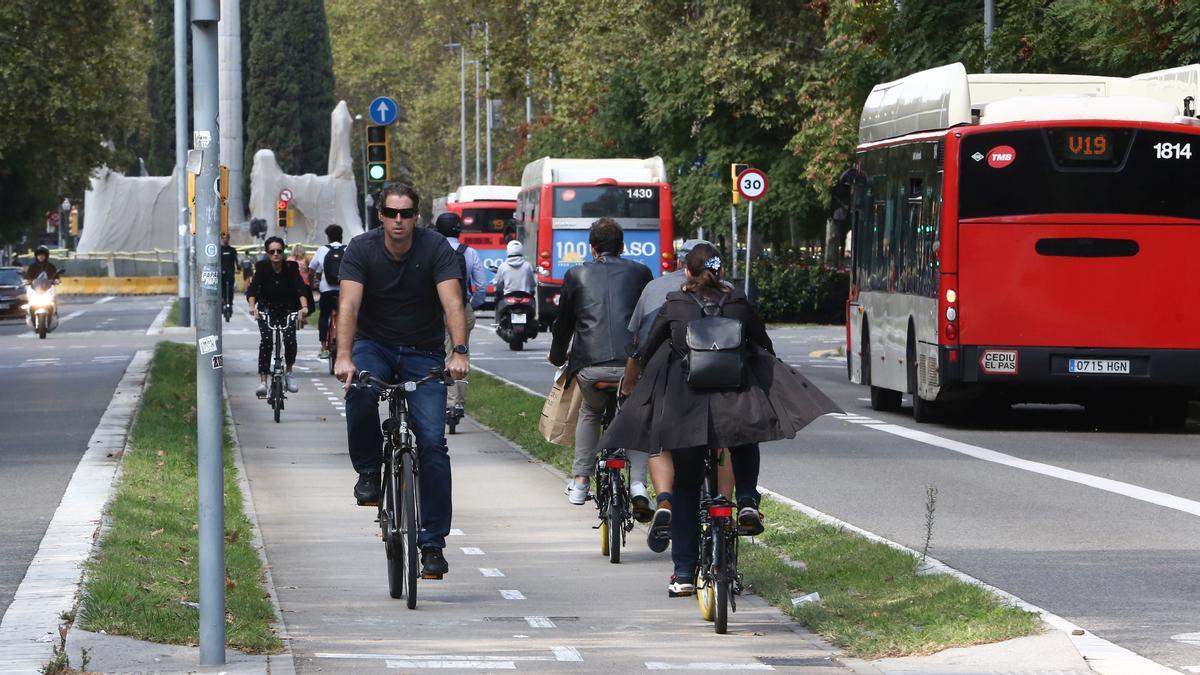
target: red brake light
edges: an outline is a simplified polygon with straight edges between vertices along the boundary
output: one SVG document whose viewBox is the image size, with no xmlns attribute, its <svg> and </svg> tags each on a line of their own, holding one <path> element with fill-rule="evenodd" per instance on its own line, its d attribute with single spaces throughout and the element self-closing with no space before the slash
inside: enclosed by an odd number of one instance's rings
<svg viewBox="0 0 1200 675">
<path fill-rule="evenodd" d="M 945 329 L 946 338 L 949 340 L 957 340 L 957 333 L 956 324 L 947 322 Z"/>
<path fill-rule="evenodd" d="M 627 463 L 625 459 L 609 459 L 601 461 L 601 467 L 611 469 L 621 469 L 625 468 Z"/>
<path fill-rule="evenodd" d="M 730 506 L 711 506 L 707 509 L 709 517 L 731 517 L 733 508 Z"/>
</svg>

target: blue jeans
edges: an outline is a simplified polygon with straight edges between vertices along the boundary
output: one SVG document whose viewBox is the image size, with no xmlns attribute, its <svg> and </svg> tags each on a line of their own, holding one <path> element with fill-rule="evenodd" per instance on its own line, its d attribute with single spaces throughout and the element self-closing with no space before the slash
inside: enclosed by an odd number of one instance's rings
<svg viewBox="0 0 1200 675">
<path fill-rule="evenodd" d="M 704 480 L 704 446 L 689 448 L 671 450 L 675 473 L 672 494 L 671 547 L 675 575 L 682 580 L 692 580 L 695 575 L 699 556 L 699 508 L 701 488 Z M 736 500 L 752 500 L 757 504 L 760 497 L 757 488 L 760 459 L 760 451 L 758 443 L 732 447 L 730 454 L 734 475 Z"/>
<path fill-rule="evenodd" d="M 449 534 L 452 514 L 451 491 L 451 468 L 444 432 L 446 400 L 446 387 L 438 381 L 420 385 L 415 392 L 408 393 L 406 398 L 417 447 L 420 500 L 421 530 L 417 538 L 421 547 L 445 548 L 445 537 Z M 355 340 L 352 351 L 352 360 L 359 371 L 365 370 L 384 381 L 415 381 L 427 376 L 433 368 L 444 368 L 444 357 L 440 350 L 432 351 L 408 347 L 391 346 L 360 338 Z M 346 396 L 347 429 L 350 458 L 357 473 L 380 472 L 383 458 L 383 438 L 380 421 L 377 393 L 368 388 L 351 388 Z"/>
</svg>

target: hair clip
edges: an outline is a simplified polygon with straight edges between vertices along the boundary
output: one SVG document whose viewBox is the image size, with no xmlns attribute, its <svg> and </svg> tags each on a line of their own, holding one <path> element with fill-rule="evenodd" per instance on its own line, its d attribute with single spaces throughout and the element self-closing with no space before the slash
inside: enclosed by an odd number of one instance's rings
<svg viewBox="0 0 1200 675">
<path fill-rule="evenodd" d="M 717 271 L 721 269 L 721 260 L 719 256 L 713 256 L 705 261 L 704 266 L 710 270 Z"/>
</svg>

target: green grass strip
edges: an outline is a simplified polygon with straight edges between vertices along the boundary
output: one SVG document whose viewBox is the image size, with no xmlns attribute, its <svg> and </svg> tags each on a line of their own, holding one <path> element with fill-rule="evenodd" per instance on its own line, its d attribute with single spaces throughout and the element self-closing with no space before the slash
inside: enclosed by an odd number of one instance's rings
<svg viewBox="0 0 1200 675">
<path fill-rule="evenodd" d="M 180 326 L 180 304 L 178 299 L 175 299 L 172 303 L 169 311 L 163 325 L 165 327 L 176 327 Z"/>
<path fill-rule="evenodd" d="M 946 575 L 918 575 L 918 561 L 911 555 L 822 523 L 768 498 L 761 505 L 769 529 L 759 539 L 766 548 L 743 541 L 739 554 L 741 571 L 753 591 L 852 656 L 868 659 L 933 653 L 944 649 L 996 642 L 1042 632 L 1041 620 L 1034 614 L 1007 606 L 989 592 Z M 544 400 L 474 370 L 471 377 L 468 411 L 472 416 L 567 475 L 571 469 L 574 449 L 545 442 L 536 428 Z M 821 601 L 793 607 L 791 599 L 814 592 L 820 593 Z M 803 561 L 804 569 L 785 561 Z"/>
<path fill-rule="evenodd" d="M 160 643 L 193 645 L 198 643 L 198 563 L 195 366 L 195 346 L 162 342 L 158 343 L 148 386 L 132 432 L 131 451 L 123 458 L 120 484 L 108 511 L 113 526 L 104 536 L 98 554 L 89 564 L 80 613 L 81 625 L 85 630 L 117 634 Z M 230 436 L 226 432 L 224 453 L 226 598 L 227 645 L 248 653 L 276 653 L 283 648 L 273 629 L 274 613 L 263 586 L 263 571 L 252 541 L 251 525 L 243 513 Z"/>
</svg>

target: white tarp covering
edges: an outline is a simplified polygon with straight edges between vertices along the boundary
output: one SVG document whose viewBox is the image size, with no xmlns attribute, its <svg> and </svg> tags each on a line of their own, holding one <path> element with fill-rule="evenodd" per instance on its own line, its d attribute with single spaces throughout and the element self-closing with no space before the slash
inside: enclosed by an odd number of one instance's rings
<svg viewBox="0 0 1200 675">
<path fill-rule="evenodd" d="M 323 231 L 328 224 L 337 224 L 343 227 L 345 242 L 364 231 L 357 208 L 358 198 L 350 148 L 353 120 L 344 101 L 334 109 L 331 118 L 331 144 L 327 175 L 308 174 L 297 176 L 284 174 L 280 169 L 271 150 L 260 150 L 255 153 L 251 175 L 250 218 L 264 218 L 268 224 L 268 236 L 282 236 L 288 244 L 301 243 L 319 245 L 328 243 Z M 277 232 L 276 215 L 277 201 L 283 189 L 290 190 L 293 196 L 289 207 L 294 210 L 292 227 L 288 233 Z"/>
<path fill-rule="evenodd" d="M 77 247 L 78 252 L 113 251 L 146 251 L 154 249 L 175 249 L 177 245 L 176 229 L 178 218 L 176 208 L 176 183 L 173 176 L 159 177 L 129 177 L 103 167 L 91 176 L 91 188 L 84 193 L 84 225 Z"/>
<path fill-rule="evenodd" d="M 327 175 L 289 176 L 280 170 L 270 150 L 260 150 L 255 156 L 251 179 L 250 218 L 263 218 L 268 222 L 269 234 L 275 234 L 276 201 L 283 187 L 292 191 L 291 205 L 295 212 L 292 231 L 282 235 L 290 243 L 324 244 L 327 240 L 323 232 L 325 226 L 336 223 L 343 227 L 345 241 L 364 231 L 357 209 L 358 195 L 352 166 L 351 139 L 353 121 L 343 100 L 331 113 L 331 143 Z M 174 177 L 129 177 L 102 167 L 93 176 L 84 200 L 84 227 L 77 247 L 80 252 L 113 251 L 146 251 L 154 249 L 175 249 L 178 218 Z M 234 240 L 238 242 L 237 232 L 233 232 Z"/>
</svg>

